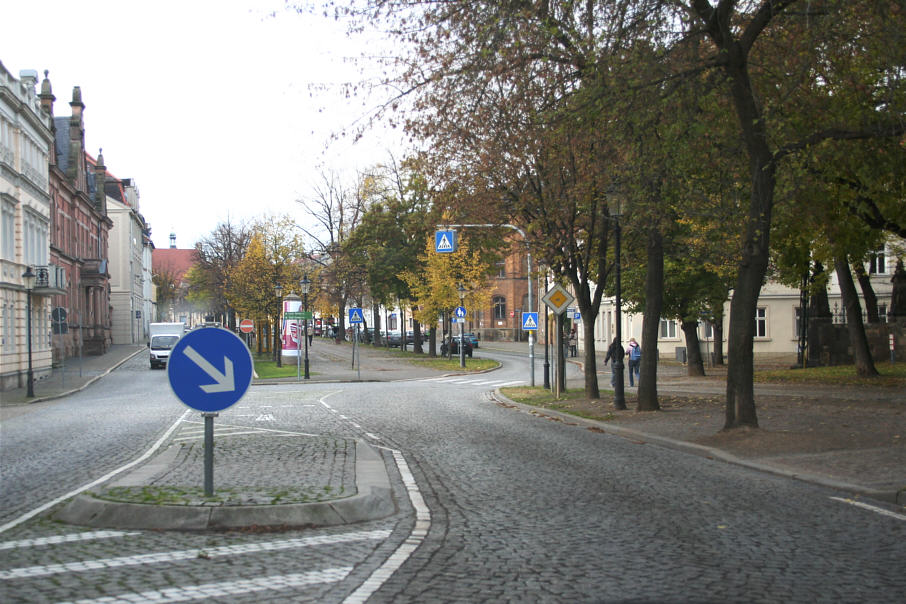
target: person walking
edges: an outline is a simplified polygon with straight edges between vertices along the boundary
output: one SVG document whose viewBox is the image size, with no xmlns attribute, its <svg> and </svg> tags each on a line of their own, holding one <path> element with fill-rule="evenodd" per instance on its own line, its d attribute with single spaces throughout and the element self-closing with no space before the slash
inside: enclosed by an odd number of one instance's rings
<svg viewBox="0 0 906 604">
<path fill-rule="evenodd" d="M 629 372 L 629 384 L 631 388 L 635 385 L 634 381 L 638 380 L 640 375 L 640 363 L 642 351 L 635 338 L 630 338 L 629 346 L 626 353 L 629 358 L 628 366 Z"/>
<path fill-rule="evenodd" d="M 611 386 L 616 387 L 616 361 L 622 358 L 624 352 L 622 347 L 615 337 L 608 349 L 604 360 L 605 366 L 610 360 L 611 364 Z"/>
<path fill-rule="evenodd" d="M 570 354 L 573 358 L 577 356 L 577 332 L 575 327 L 573 327 L 569 336 L 569 340 L 568 341 Z"/>
</svg>

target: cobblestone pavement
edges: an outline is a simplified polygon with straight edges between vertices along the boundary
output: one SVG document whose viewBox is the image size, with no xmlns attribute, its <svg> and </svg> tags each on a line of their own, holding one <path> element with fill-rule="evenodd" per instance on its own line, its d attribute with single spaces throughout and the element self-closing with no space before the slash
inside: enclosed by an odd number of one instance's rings
<svg viewBox="0 0 906 604">
<path fill-rule="evenodd" d="M 226 431 L 239 427 L 256 433 L 215 436 L 237 468 L 250 457 L 276 456 L 273 468 L 249 463 L 239 475 L 215 475 L 221 485 L 309 480 L 349 486 L 350 441 L 366 441 L 381 455 L 391 484 L 397 511 L 388 517 L 347 526 L 278 530 L 189 531 L 109 530 L 73 526 L 52 520 L 57 506 L 0 532 L 0 597 L 5 601 L 272 601 L 349 602 L 606 601 L 713 602 L 898 601 L 906 596 L 906 521 L 902 508 L 850 500 L 848 491 L 803 483 L 702 456 L 677 454 L 670 444 L 616 435 L 607 422 L 595 431 L 578 421 L 553 421 L 498 404 L 475 375 L 448 383 L 399 369 L 391 374 L 406 383 L 339 383 L 322 374 L 318 382 L 300 385 L 291 380 L 252 388 L 243 401 L 222 414 L 215 424 Z M 32 508 L 87 481 L 47 467 L 47 455 L 84 456 L 97 476 L 135 456 L 135 446 L 148 447 L 176 417 L 163 372 L 148 372 L 141 354 L 106 379 L 63 401 L 3 406 L 3 445 L 20 447 L 47 475 L 36 480 L 40 494 L 14 493 Z M 197 448 L 180 444 L 197 442 L 198 422 L 170 434 L 177 465 L 147 476 L 161 484 L 199 484 Z M 89 416 L 97 429 L 81 443 L 85 452 L 60 442 L 68 413 Z M 127 425 L 162 416 L 130 450 L 107 443 Z M 37 424 L 48 438 L 27 449 L 30 438 L 8 439 L 12 428 L 26 433 L 26 424 Z M 379 371 L 392 358 L 376 350 L 371 370 L 363 348 L 362 371 Z M 12 497 L 5 496 L 0 523 L 11 520 Z M 508 380 L 525 369 L 503 369 L 490 375 Z M 507 360 L 524 352 L 515 349 L 488 351 Z M 121 407 L 141 403 L 143 414 L 122 413 Z M 301 464 L 324 465 L 302 471 L 291 460 L 296 453 Z M 336 458 L 326 463 L 320 454 L 330 449 Z M 293 438 L 299 447 L 283 447 Z"/>
</svg>

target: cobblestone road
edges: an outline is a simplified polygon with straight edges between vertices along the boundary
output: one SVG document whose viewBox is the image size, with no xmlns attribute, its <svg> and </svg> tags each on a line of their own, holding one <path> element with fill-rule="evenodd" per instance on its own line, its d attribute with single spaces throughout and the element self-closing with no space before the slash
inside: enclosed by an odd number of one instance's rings
<svg viewBox="0 0 906 604">
<path fill-rule="evenodd" d="M 0 533 L 0 599 L 5 602 L 129 601 L 472 602 L 583 602 L 616 601 L 701 602 L 891 602 L 906 598 L 906 522 L 832 500 L 840 493 L 526 414 L 495 404 L 478 385 L 422 382 L 257 386 L 216 421 L 225 425 L 325 435 L 336 440 L 365 439 L 385 457 L 399 512 L 385 520 L 333 528 L 265 532 L 253 530 L 224 532 L 102 531 L 56 523 L 45 513 L 16 524 L 23 514 L 126 464 L 154 444 L 185 412 L 169 392 L 162 372 L 150 372 L 136 359 L 82 394 L 46 404 L 3 423 L 2 523 L 16 523 Z M 185 424 L 168 436 L 168 443 L 180 438 Z M 262 469 L 259 478 L 288 470 Z"/>
</svg>

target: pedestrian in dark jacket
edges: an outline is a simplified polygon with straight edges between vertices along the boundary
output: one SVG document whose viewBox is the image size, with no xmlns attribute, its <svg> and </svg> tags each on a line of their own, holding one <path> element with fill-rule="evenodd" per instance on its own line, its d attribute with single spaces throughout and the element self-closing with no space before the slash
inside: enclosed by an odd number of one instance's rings
<svg viewBox="0 0 906 604">
<path fill-rule="evenodd" d="M 617 369 L 616 367 L 617 359 L 622 360 L 624 350 L 615 337 L 607 351 L 604 362 L 606 365 L 610 360 L 612 373 L 611 378 L 611 386 L 615 388 L 616 382 Z"/>
</svg>

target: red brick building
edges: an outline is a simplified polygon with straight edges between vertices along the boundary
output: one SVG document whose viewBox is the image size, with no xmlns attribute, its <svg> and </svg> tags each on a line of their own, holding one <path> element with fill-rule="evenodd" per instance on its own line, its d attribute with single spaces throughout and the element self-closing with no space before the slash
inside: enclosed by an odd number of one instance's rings
<svg viewBox="0 0 906 604">
<path fill-rule="evenodd" d="M 111 342 L 111 315 L 108 264 L 108 236 L 112 223 L 106 212 L 106 200 L 102 185 L 98 191 L 97 182 L 103 183 L 103 175 L 98 176 L 93 173 L 85 148 L 84 108 L 79 87 L 73 88 L 70 117 L 53 117 L 54 96 L 46 72 L 39 97 L 43 108 L 53 119 L 54 143 L 49 160 L 49 179 L 51 202 L 51 222 L 50 253 L 51 263 L 66 272 L 65 293 L 53 296 L 52 307 L 66 310 L 66 323 L 54 326 L 54 360 L 78 355 L 80 346 L 83 354 L 102 354 L 109 349 Z"/>
</svg>

